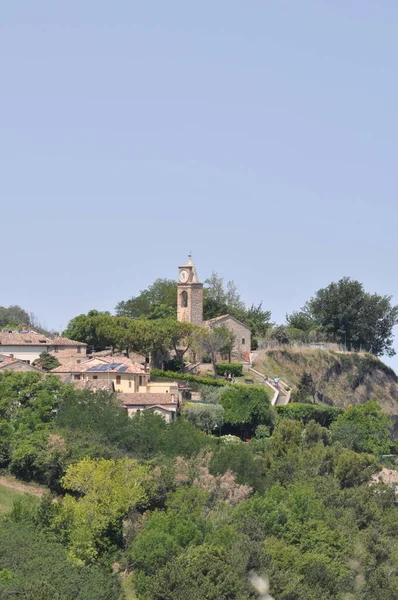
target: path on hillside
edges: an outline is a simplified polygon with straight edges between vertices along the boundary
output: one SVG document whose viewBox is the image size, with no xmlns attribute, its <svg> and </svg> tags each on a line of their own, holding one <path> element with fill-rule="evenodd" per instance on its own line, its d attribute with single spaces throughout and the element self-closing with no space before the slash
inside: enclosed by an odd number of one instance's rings
<svg viewBox="0 0 398 600">
<path fill-rule="evenodd" d="M 0 485 L 14 490 L 22 493 L 26 493 L 40 497 L 49 492 L 45 487 L 34 486 L 36 485 L 27 484 L 7 476 L 0 476 Z"/>
<path fill-rule="evenodd" d="M 271 403 L 274 406 L 286 405 L 290 402 L 291 392 L 290 387 L 284 382 L 281 380 L 279 380 L 279 384 L 280 385 L 276 386 L 273 381 L 267 377 L 262 373 L 251 367 L 249 367 L 249 371 L 254 373 L 262 378 L 265 384 L 272 390 L 274 394 Z"/>
</svg>

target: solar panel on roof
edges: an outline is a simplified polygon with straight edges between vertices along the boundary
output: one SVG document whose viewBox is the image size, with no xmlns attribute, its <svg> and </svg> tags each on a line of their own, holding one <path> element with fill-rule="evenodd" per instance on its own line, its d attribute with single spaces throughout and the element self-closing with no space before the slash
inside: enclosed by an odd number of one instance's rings
<svg viewBox="0 0 398 600">
<path fill-rule="evenodd" d="M 111 369 L 115 369 L 123 364 L 121 363 L 113 363 L 109 365 L 110 370 Z"/>
<path fill-rule="evenodd" d="M 126 366 L 122 366 L 117 370 L 120 372 L 124 372 L 126 371 L 128 367 Z"/>
</svg>

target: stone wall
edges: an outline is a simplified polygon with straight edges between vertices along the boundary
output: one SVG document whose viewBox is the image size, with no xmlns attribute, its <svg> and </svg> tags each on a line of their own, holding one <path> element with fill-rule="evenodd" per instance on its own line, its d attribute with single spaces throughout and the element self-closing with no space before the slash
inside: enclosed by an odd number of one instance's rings
<svg viewBox="0 0 398 600">
<path fill-rule="evenodd" d="M 233 349 L 232 354 L 240 358 L 250 359 L 251 343 L 251 331 L 246 326 L 227 315 L 223 318 L 219 318 L 211 323 L 211 329 L 224 326 L 233 331 L 235 338 L 234 348 Z"/>
<path fill-rule="evenodd" d="M 74 361 L 78 364 L 86 359 L 86 346 L 54 346 L 49 348 L 49 352 L 63 365 Z"/>
</svg>

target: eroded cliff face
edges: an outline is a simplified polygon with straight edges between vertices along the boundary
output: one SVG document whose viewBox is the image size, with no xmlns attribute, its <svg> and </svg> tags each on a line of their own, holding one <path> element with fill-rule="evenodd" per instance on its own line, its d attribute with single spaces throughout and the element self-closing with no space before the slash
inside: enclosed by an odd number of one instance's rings
<svg viewBox="0 0 398 600">
<path fill-rule="evenodd" d="M 311 374 L 315 387 L 317 401 L 331 405 L 345 407 L 352 404 L 362 403 L 373 399 L 380 403 L 386 413 L 393 415 L 398 415 L 398 378 L 392 369 L 374 356 L 363 353 L 340 353 L 333 351 L 291 348 L 259 352 L 255 360 L 255 367 L 270 377 L 277 375 L 292 387 L 298 386 L 304 371 Z"/>
</svg>

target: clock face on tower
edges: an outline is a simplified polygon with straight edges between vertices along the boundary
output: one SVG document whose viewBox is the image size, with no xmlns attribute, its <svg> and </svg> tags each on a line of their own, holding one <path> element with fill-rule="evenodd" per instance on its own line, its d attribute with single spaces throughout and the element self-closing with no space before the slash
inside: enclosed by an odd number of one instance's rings
<svg viewBox="0 0 398 600">
<path fill-rule="evenodd" d="M 188 281 L 189 275 L 187 270 L 186 269 L 182 269 L 180 272 L 179 276 L 179 280 L 181 283 L 185 283 Z"/>
</svg>

